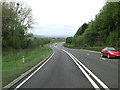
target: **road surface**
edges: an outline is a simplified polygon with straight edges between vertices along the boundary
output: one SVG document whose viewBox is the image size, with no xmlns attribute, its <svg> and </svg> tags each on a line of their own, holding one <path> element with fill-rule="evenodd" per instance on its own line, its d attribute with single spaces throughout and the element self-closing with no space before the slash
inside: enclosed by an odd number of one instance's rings
<svg viewBox="0 0 120 90">
<path fill-rule="evenodd" d="M 62 46 L 63 43 L 58 43 L 56 46 L 55 44 L 51 45 L 51 49 L 52 48 L 54 52 L 50 58 L 44 63 L 44 65 L 39 68 L 35 73 L 25 80 L 22 83 L 18 84 L 16 88 L 94 88 L 92 89 L 99 88 L 103 88 L 108 90 L 112 88 L 118 88 L 118 59 L 108 59 L 105 57 L 101 57 L 99 52 L 94 52 L 85 50 L 73 49 L 69 49 Z"/>
</svg>

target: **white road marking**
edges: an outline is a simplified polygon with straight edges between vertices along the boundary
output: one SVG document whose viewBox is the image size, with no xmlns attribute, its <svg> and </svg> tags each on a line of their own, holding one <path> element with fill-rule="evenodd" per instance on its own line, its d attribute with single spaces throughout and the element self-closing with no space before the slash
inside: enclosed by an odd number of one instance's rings
<svg viewBox="0 0 120 90">
<path fill-rule="evenodd" d="M 88 50 L 79 49 L 82 51 L 85 51 L 97 53 L 102 53 L 100 52 Z"/>
<path fill-rule="evenodd" d="M 58 48 L 58 46 L 56 45 L 53 46 L 56 48 Z"/>
<path fill-rule="evenodd" d="M 86 72 L 78 63 L 73 57 L 71 54 L 64 50 L 62 51 L 66 52 L 73 60 L 83 73 L 87 78 L 89 81 L 93 86 L 95 88 L 98 90 L 100 90 L 100 88 L 98 86 L 92 79 Z"/>
<path fill-rule="evenodd" d="M 87 55 L 90 55 L 88 52 Z"/>
<path fill-rule="evenodd" d="M 96 80 L 97 80 L 97 81 L 105 90 L 110 90 L 97 76 L 95 76 L 95 74 L 93 74 L 86 66 L 82 64 L 81 62 L 75 57 L 72 54 L 62 49 L 65 52 L 73 59 L 73 60 L 78 62 L 77 65 L 79 65 L 78 67 L 81 65 L 82 67 L 84 67 L 85 70 Z M 95 82 L 91 81 L 91 79 L 89 80 L 89 78 L 88 75 L 86 76 L 88 79 L 94 87 L 94 88 L 97 87 Z M 80 63 L 78 64 L 78 63 Z M 80 65 L 79 65 L 80 64 Z"/>
<path fill-rule="evenodd" d="M 38 69 L 36 70 L 28 77 L 22 82 L 13 90 L 15 90 L 19 88 L 27 81 L 37 72 L 50 60 L 53 56 L 55 54 L 55 50 L 52 55 L 39 67 L 40 68 L 36 68 Z"/>
<path fill-rule="evenodd" d="M 93 76 L 95 80 L 99 81 L 98 82 L 104 89 L 109 90 L 110 90 L 98 77 L 94 74 L 84 65 L 76 58 L 73 56 L 85 69 Z"/>
<path fill-rule="evenodd" d="M 104 58 L 99 58 L 102 60 L 107 60 Z"/>
</svg>

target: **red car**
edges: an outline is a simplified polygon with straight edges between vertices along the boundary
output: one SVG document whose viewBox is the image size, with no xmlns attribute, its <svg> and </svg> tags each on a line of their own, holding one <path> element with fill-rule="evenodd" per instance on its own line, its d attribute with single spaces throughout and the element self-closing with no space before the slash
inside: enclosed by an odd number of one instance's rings
<svg viewBox="0 0 120 90">
<path fill-rule="evenodd" d="M 102 58 L 103 56 L 107 56 L 109 60 L 109 58 L 114 58 L 119 57 L 120 59 L 120 50 L 117 49 L 113 47 L 107 47 L 103 49 L 102 48 L 101 53 Z"/>
</svg>

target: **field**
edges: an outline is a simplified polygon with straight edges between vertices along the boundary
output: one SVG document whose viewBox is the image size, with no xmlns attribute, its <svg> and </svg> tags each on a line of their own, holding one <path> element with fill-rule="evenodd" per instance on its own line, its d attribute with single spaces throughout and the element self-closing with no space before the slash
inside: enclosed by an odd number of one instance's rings
<svg viewBox="0 0 120 90">
<path fill-rule="evenodd" d="M 49 47 L 47 43 L 46 45 L 43 45 L 45 46 L 41 48 L 39 47 L 40 48 L 30 49 L 20 50 L 19 52 L 15 50 L 13 51 L 10 50 L 10 52 L 4 52 L 4 54 L 2 58 L 2 78 L 3 86 L 7 85 L 9 83 L 16 78 L 26 71 L 28 70 L 36 64 L 45 58 L 52 53 L 52 49 L 50 48 Z M 24 55 L 24 62 L 22 61 L 23 57 Z M 15 53 L 10 53 L 13 52 Z"/>
</svg>

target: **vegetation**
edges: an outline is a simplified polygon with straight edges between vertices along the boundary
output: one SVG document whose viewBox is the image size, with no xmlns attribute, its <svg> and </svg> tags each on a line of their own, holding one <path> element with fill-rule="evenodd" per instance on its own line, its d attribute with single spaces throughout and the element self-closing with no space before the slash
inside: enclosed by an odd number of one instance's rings
<svg viewBox="0 0 120 90">
<path fill-rule="evenodd" d="M 115 47 L 120 48 L 120 33 L 119 35 L 120 31 L 120 8 L 119 10 L 120 6 L 120 2 L 108 2 L 100 11 L 96 16 L 94 21 L 89 22 L 88 24 L 84 23 L 78 30 L 76 34 L 75 33 L 74 37 L 67 37 L 66 40 L 65 46 L 75 48 L 82 48 L 89 49 L 93 47 L 98 48 L 95 50 L 99 49 L 97 50 L 101 49 L 101 47 L 111 46 Z"/>
<path fill-rule="evenodd" d="M 38 48 L 40 48 L 45 47 L 43 46 L 47 44 L 51 42 L 50 41 L 49 39 L 41 38 L 32 38 L 32 36 L 30 40 L 29 38 L 26 43 L 27 43 L 25 47 L 27 47 L 25 49 L 19 48 L 20 49 L 15 49 L 10 47 L 6 48 L 4 48 L 2 53 L 3 57 L 6 56 L 10 56 L 18 53 L 22 53 L 20 52 L 22 51 L 26 50 L 24 51 L 28 50 L 32 50 Z"/>
<path fill-rule="evenodd" d="M 15 49 L 24 48 L 22 49 L 27 48 L 27 44 L 30 44 L 25 42 L 28 42 L 27 35 L 27 28 L 31 28 L 31 26 L 33 22 L 32 15 L 31 16 L 31 11 L 32 11 L 30 7 L 27 7 L 23 6 L 23 3 L 7 2 L 4 2 L 0 3 L 2 6 L 2 45 L 3 49 L 6 48 L 10 47 Z"/>
<path fill-rule="evenodd" d="M 85 23 L 78 29 L 78 30 L 76 34 L 74 35 L 82 35 L 88 27 L 89 24 Z"/>
<path fill-rule="evenodd" d="M 52 51 L 53 50 L 49 48 L 48 44 L 50 43 L 50 39 L 40 38 L 38 38 L 34 37 L 33 39 L 33 34 L 31 33 L 27 33 L 28 28 L 32 28 L 33 20 L 31 12 L 32 11 L 30 7 L 27 7 L 24 3 L 8 2 L 0 2 L 0 4 L 2 7 L 2 80 L 3 86 L 7 85 L 8 83 L 16 78 L 29 69 L 42 60 L 49 55 Z M 25 61 L 23 64 L 22 59 L 24 55 Z"/>
<path fill-rule="evenodd" d="M 64 42 L 65 40 L 65 38 L 49 38 L 50 42 L 53 43 L 60 42 Z"/>
<path fill-rule="evenodd" d="M 49 55 L 50 55 L 51 52 L 52 54 L 52 49 L 49 48 L 48 45 L 49 44 L 44 45 L 44 47 L 40 48 L 41 47 L 34 48 L 36 49 L 29 49 L 21 50 L 18 52 L 19 51 L 15 51 L 18 53 L 10 55 L 7 56 L 7 55 L 2 58 L 2 65 L 3 63 L 2 72 L 2 78 L 3 86 L 7 85 L 7 84 L 19 76 L 23 73 L 28 70 L 36 64 L 38 63 Z M 24 64 L 22 61 L 23 55 L 24 57 Z"/>
</svg>

